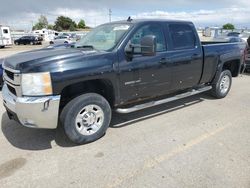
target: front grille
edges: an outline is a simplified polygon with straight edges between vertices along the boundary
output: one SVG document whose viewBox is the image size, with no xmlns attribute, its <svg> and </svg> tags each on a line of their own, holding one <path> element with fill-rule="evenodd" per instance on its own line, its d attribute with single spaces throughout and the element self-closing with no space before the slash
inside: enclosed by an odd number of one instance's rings
<svg viewBox="0 0 250 188">
<path fill-rule="evenodd" d="M 17 94 L 15 88 L 7 84 L 8 89 L 12 94 L 16 96 Z"/>
<path fill-rule="evenodd" d="M 11 93 L 16 96 L 21 96 L 21 88 L 20 84 L 21 80 L 21 76 L 18 72 L 17 70 L 13 70 L 9 68 L 6 68 L 3 64 L 4 72 L 3 76 L 4 80 L 5 84 L 6 84 L 9 91 Z"/>
<path fill-rule="evenodd" d="M 5 70 L 5 74 L 12 80 L 14 80 L 14 73 L 11 72 L 7 70 Z"/>
</svg>

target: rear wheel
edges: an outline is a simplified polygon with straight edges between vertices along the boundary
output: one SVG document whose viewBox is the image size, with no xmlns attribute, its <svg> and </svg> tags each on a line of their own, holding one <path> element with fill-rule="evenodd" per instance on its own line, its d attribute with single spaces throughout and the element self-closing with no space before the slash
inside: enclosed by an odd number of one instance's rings
<svg viewBox="0 0 250 188">
<path fill-rule="evenodd" d="M 92 93 L 87 93 L 89 94 L 84 94 L 74 99 L 67 104 L 64 108 L 60 116 L 61 123 L 62 123 L 66 134 L 72 141 L 78 144 L 84 144 L 95 141 L 103 136 L 109 126 L 111 118 L 111 109 L 109 104 L 105 98 L 98 94 Z"/>
<path fill-rule="evenodd" d="M 232 75 L 230 71 L 229 70 L 226 70 L 222 71 L 220 75 L 212 86 L 213 87 L 211 91 L 213 96 L 218 99 L 226 97 L 231 88 L 232 80 Z"/>
</svg>

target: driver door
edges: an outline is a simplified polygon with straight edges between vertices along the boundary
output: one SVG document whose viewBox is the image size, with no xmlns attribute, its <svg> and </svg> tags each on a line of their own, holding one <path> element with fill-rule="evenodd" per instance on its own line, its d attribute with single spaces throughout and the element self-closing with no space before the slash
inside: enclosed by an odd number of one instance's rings
<svg viewBox="0 0 250 188">
<path fill-rule="evenodd" d="M 168 93 L 170 89 L 171 83 L 171 73 L 167 59 L 167 49 L 165 37 L 164 30 L 163 26 L 159 23 L 152 23 L 144 25 L 138 29 L 136 33 L 134 34 L 130 40 L 130 43 L 136 45 L 140 46 L 141 39 L 148 35 L 154 35 L 156 38 L 156 56 L 144 56 L 140 54 L 142 48 L 134 48 L 134 52 L 139 55 L 134 55 L 131 62 L 135 68 L 138 72 L 138 78 L 135 79 L 136 83 L 133 83 L 136 88 L 138 93 L 137 93 L 139 98 L 149 98 L 157 96 Z"/>
</svg>

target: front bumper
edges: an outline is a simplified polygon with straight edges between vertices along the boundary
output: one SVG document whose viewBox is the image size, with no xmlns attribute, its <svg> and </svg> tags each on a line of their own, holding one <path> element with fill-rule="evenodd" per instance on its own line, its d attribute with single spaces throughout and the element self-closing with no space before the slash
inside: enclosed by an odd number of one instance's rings
<svg viewBox="0 0 250 188">
<path fill-rule="evenodd" d="M 12 94 L 8 89 L 6 85 L 4 84 L 2 91 L 3 102 L 9 115 L 9 117 L 20 122 L 23 125 L 27 127 L 35 128 L 54 129 L 57 127 L 58 121 L 59 110 L 60 100 L 60 95 L 58 96 L 33 97 L 17 97 Z"/>
</svg>

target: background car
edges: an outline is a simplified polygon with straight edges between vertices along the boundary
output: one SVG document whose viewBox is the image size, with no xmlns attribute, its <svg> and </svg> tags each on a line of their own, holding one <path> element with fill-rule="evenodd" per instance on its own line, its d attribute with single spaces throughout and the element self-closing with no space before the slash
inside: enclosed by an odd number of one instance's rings
<svg viewBox="0 0 250 188">
<path fill-rule="evenodd" d="M 2 67 L 3 59 L 0 59 L 0 88 L 2 88 L 3 84 L 3 68 Z"/>
<path fill-rule="evenodd" d="M 35 36 L 24 36 L 18 39 L 14 40 L 14 43 L 17 45 L 24 44 L 24 45 L 28 44 L 33 45 L 42 44 L 41 39 Z"/>
<path fill-rule="evenodd" d="M 229 37 L 241 37 L 241 33 L 237 32 L 230 32 L 226 35 Z"/>
<path fill-rule="evenodd" d="M 61 35 L 56 37 L 55 36 L 54 40 L 52 40 L 51 39 L 50 44 L 57 44 L 70 43 L 71 41 L 69 36 L 67 35 Z"/>
<path fill-rule="evenodd" d="M 227 38 L 228 42 L 232 43 L 237 42 L 244 42 L 244 40 L 242 38 L 238 37 L 229 37 Z"/>
<path fill-rule="evenodd" d="M 55 49 L 62 48 L 69 48 L 75 45 L 75 42 L 71 42 L 73 43 L 66 43 L 56 44 L 52 44 L 46 47 L 47 48 L 51 48 Z"/>
<path fill-rule="evenodd" d="M 246 67 L 245 68 L 246 72 L 250 72 L 250 48 L 248 48 L 245 59 L 245 65 Z"/>
</svg>

